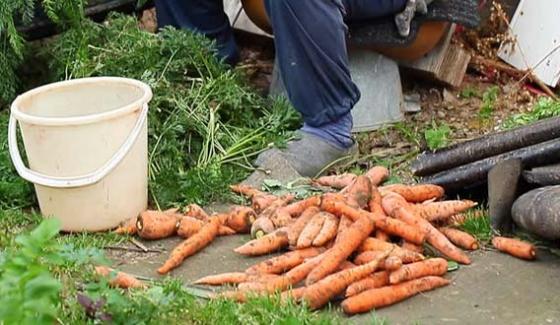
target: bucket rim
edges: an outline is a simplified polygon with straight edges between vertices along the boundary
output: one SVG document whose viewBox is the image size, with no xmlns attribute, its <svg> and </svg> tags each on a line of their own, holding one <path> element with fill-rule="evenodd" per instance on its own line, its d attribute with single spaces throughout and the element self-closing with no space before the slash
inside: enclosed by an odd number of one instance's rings
<svg viewBox="0 0 560 325">
<path fill-rule="evenodd" d="M 78 125 L 89 124 L 116 118 L 138 110 L 148 103 L 152 98 L 153 94 L 151 88 L 145 83 L 135 79 L 120 77 L 88 77 L 83 78 L 68 80 L 47 84 L 33 89 L 19 95 L 11 104 L 11 113 L 18 121 L 30 124 L 50 126 Z M 141 97 L 128 104 L 116 109 L 100 113 L 89 114 L 81 116 L 65 117 L 44 117 L 32 115 L 25 113 L 20 110 L 21 103 L 29 98 L 38 94 L 63 87 L 93 83 L 98 83 L 98 82 L 117 83 L 130 85 L 139 88 L 144 93 Z"/>
</svg>

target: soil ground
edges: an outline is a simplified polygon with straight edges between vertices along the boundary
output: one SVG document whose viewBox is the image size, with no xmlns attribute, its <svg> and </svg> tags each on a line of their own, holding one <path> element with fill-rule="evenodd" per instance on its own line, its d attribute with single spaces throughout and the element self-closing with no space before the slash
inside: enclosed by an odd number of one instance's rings
<svg viewBox="0 0 560 325">
<path fill-rule="evenodd" d="M 449 273 L 446 277 L 453 280 L 450 286 L 420 295 L 393 306 L 378 310 L 377 317 L 386 318 L 389 324 L 560 324 L 560 283 L 559 278 L 560 258 L 541 250 L 537 261 L 527 262 L 490 250 L 480 250 L 470 254 L 474 263 L 469 266 L 461 266 L 459 270 Z M 247 236 L 220 237 L 201 252 L 191 257 L 170 274 L 184 281 L 186 285 L 203 276 L 225 272 L 242 271 L 252 265 L 271 256 L 247 258 L 234 253 L 233 249 L 248 240 Z M 153 278 L 160 277 L 155 271 L 167 257 L 168 252 L 179 242 L 178 238 L 153 242 L 144 242 L 146 247 L 163 250 L 163 252 L 145 253 L 114 251 L 108 253 L 120 270 L 137 275 Z M 372 313 L 365 314 L 343 319 L 355 324 L 371 324 Z M 208 287 L 196 287 L 213 290 Z M 333 312 L 339 313 L 338 307 Z"/>
</svg>

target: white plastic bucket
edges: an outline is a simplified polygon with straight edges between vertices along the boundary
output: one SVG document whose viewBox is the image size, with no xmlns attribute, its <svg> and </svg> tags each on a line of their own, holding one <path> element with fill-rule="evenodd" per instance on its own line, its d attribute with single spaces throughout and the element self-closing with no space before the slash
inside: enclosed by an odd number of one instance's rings
<svg viewBox="0 0 560 325">
<path fill-rule="evenodd" d="M 46 85 L 20 95 L 12 104 L 8 135 L 10 155 L 16 170 L 22 178 L 34 183 L 41 211 L 45 217 L 54 217 L 60 220 L 64 231 L 99 231 L 113 228 L 123 221 L 136 216 L 147 207 L 148 154 L 147 149 L 147 123 L 148 103 L 153 96 L 150 87 L 140 81 L 113 77 L 98 77 L 72 80 Z M 24 166 L 17 144 L 17 126 L 19 122 L 29 167 Z"/>
</svg>

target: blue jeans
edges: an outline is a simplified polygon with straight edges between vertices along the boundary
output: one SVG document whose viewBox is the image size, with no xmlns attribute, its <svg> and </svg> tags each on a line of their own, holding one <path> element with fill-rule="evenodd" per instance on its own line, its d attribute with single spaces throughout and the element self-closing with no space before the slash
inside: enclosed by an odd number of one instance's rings
<svg viewBox="0 0 560 325">
<path fill-rule="evenodd" d="M 359 20 L 384 16 L 401 11 L 407 0 L 265 0 L 265 6 L 274 31 L 276 52 L 281 75 L 291 103 L 302 115 L 306 124 L 315 127 L 335 122 L 348 115 L 351 110 L 360 97 L 360 93 L 350 76 L 346 43 L 347 28 L 345 21 Z M 168 25 L 200 32 L 216 40 L 219 55 L 232 64 L 238 60 L 239 55 L 230 23 L 223 10 L 223 0 L 156 0 L 157 17 L 161 28 Z"/>
</svg>

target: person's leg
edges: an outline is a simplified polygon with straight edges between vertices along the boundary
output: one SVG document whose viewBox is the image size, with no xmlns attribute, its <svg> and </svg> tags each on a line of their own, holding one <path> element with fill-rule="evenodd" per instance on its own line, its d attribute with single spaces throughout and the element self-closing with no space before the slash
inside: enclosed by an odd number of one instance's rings
<svg viewBox="0 0 560 325">
<path fill-rule="evenodd" d="M 370 0 L 342 0 L 346 11 L 346 20 L 353 21 L 368 19 L 372 19 L 381 17 L 390 16 L 403 11 L 408 0 L 378 0 L 374 1 Z"/>
<path fill-rule="evenodd" d="M 220 57 L 224 58 L 229 64 L 235 64 L 239 59 L 239 55 L 237 47 L 229 20 L 224 11 L 222 0 L 155 0 L 157 17 L 159 28 L 170 26 L 197 31 L 215 40 Z"/>
</svg>

